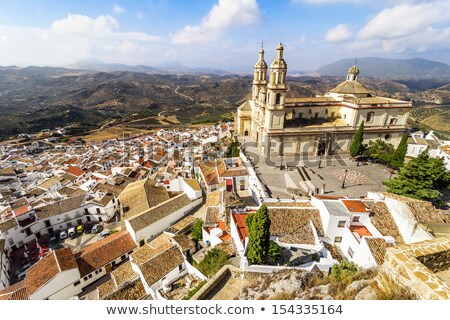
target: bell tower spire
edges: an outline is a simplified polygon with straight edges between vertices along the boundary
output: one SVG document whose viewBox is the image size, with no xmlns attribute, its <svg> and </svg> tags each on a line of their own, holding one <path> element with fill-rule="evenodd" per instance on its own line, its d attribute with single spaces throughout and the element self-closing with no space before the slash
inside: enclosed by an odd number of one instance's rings
<svg viewBox="0 0 450 320">
<path fill-rule="evenodd" d="M 270 77 L 268 87 L 268 103 L 270 108 L 284 109 L 285 96 L 287 88 L 286 83 L 287 65 L 283 57 L 283 53 L 284 49 L 283 45 L 281 41 L 277 48 L 276 57 L 272 63 L 270 67 Z"/>
<path fill-rule="evenodd" d="M 252 94 L 253 100 L 260 100 L 265 101 L 265 95 L 267 83 L 267 71 L 268 67 L 264 59 L 264 55 L 263 42 L 261 42 L 261 48 L 259 52 L 259 58 L 254 68 L 254 74 L 253 87 Z"/>
</svg>

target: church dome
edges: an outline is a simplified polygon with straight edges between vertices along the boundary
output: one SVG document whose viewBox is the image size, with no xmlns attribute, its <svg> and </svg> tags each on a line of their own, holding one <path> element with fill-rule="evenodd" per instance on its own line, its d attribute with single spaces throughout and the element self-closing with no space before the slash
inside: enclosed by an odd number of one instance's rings
<svg viewBox="0 0 450 320">
<path fill-rule="evenodd" d="M 351 74 L 358 75 L 360 72 L 359 68 L 355 65 L 353 66 L 348 70 L 348 74 Z"/>
</svg>

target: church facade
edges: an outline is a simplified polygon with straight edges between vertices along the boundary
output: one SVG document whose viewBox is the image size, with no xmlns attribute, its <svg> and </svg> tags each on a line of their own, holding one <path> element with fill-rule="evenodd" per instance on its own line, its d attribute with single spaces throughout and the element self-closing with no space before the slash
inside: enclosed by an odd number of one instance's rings
<svg viewBox="0 0 450 320">
<path fill-rule="evenodd" d="M 239 135 L 244 137 L 248 136 L 257 143 L 259 151 L 267 157 L 271 155 L 319 155 L 342 153 L 348 153 L 352 138 L 362 121 L 365 125 L 364 136 L 364 144 L 368 144 L 372 140 L 381 139 L 397 147 L 405 130 L 412 103 L 395 99 L 373 96 L 368 88 L 358 81 L 359 69 L 355 65 L 349 69 L 346 80 L 322 96 L 310 97 L 285 97 L 288 90 L 286 81 L 287 65 L 283 57 L 283 47 L 281 43 L 276 49 L 276 56 L 269 69 L 269 78 L 267 73 L 268 68 L 264 58 L 264 49 L 259 50 L 259 59 L 254 68 L 254 77 L 252 89 L 252 97 L 240 106 L 235 114 L 235 132 Z"/>
</svg>

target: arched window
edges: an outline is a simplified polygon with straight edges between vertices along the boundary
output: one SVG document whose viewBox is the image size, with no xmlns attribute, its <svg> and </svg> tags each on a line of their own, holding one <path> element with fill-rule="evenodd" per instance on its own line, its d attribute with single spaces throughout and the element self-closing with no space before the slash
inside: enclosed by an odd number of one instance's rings
<svg viewBox="0 0 450 320">
<path fill-rule="evenodd" d="M 281 95 L 282 94 L 278 93 L 276 95 L 276 103 L 278 106 L 281 102 Z"/>
</svg>

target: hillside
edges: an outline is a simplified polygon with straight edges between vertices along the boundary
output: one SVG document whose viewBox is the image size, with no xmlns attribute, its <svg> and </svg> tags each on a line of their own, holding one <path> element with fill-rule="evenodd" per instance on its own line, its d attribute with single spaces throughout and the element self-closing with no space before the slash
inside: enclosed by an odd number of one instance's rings
<svg viewBox="0 0 450 320">
<path fill-rule="evenodd" d="M 400 79 L 401 78 L 422 78 L 443 78 L 450 79 L 450 67 L 446 64 L 434 61 L 418 58 L 404 60 L 398 59 L 393 59 L 369 57 L 357 58 L 357 64 L 361 71 L 361 77 L 369 77 L 392 78 Z M 321 75 L 336 76 L 345 75 L 347 71 L 354 63 L 354 59 L 343 59 L 324 66 L 315 71 Z"/>
<path fill-rule="evenodd" d="M 185 124 L 216 121 L 236 110 L 237 106 L 250 97 L 252 81 L 252 76 L 223 75 L 163 74 L 153 74 L 127 71 L 97 72 L 78 69 L 39 67 L 20 68 L 16 67 L 2 67 L 0 71 L 0 140 L 21 133 L 30 133 L 59 126 L 71 126 L 71 133 L 82 133 L 99 127 L 107 123 L 118 124 L 133 121 L 132 127 L 143 129 L 152 129 L 164 123 L 151 118 L 163 112 L 164 116 L 173 116 L 176 121 L 165 121 L 170 124 L 180 122 Z M 361 81 L 376 94 L 384 96 L 413 101 L 417 106 L 438 104 L 443 105 L 450 103 L 450 83 L 443 79 L 406 79 L 398 80 L 382 78 L 370 78 L 360 77 Z M 345 79 L 345 72 L 339 76 L 318 76 L 288 77 L 288 96 L 312 97 L 326 92 Z M 147 120 L 135 121 L 143 118 Z"/>
</svg>

